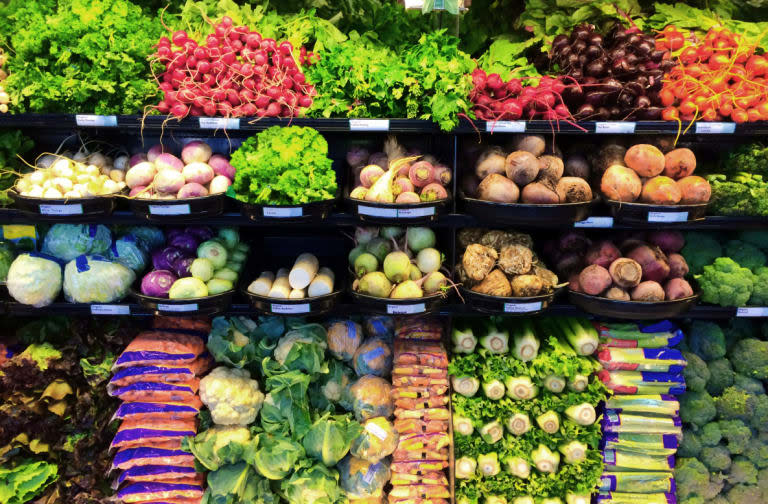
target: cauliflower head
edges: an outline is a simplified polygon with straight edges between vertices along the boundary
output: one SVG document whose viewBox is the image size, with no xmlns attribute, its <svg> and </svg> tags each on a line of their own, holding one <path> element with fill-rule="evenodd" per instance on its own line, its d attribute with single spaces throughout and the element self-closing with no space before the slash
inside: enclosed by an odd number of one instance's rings
<svg viewBox="0 0 768 504">
<path fill-rule="evenodd" d="M 250 378 L 250 373 L 243 369 L 231 369 L 223 366 L 216 368 L 200 381 L 199 395 L 201 400 L 209 409 L 214 423 L 220 425 L 247 425 L 254 422 L 264 400 L 264 395 L 259 389 L 257 381 Z"/>
</svg>

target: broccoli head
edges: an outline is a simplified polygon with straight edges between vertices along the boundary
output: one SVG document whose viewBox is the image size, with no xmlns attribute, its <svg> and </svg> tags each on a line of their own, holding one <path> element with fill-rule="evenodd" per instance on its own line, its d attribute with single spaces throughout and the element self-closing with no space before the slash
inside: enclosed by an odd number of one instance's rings
<svg viewBox="0 0 768 504">
<path fill-rule="evenodd" d="M 732 462 L 728 449 L 723 446 L 706 446 L 703 447 L 699 458 L 709 470 L 713 472 L 724 471 L 730 467 Z"/>
<path fill-rule="evenodd" d="M 699 432 L 699 438 L 702 446 L 717 446 L 720 442 L 723 436 L 721 432 L 719 424 L 716 422 L 710 422 L 702 427 Z"/>
<path fill-rule="evenodd" d="M 751 429 L 741 420 L 721 420 L 719 423 L 719 430 L 723 437 L 727 442 L 727 447 L 729 452 L 734 455 L 744 453 L 753 436 Z"/>
<path fill-rule="evenodd" d="M 759 340 L 754 338 L 749 338 L 740 341 L 733 346 L 730 355 L 730 359 L 736 372 L 755 379 L 762 380 L 768 379 L 768 342 Z"/>
<path fill-rule="evenodd" d="M 686 427 L 683 431 L 682 439 L 678 445 L 677 456 L 680 457 L 698 457 L 703 447 L 698 435 Z"/>
<path fill-rule="evenodd" d="M 741 419 L 748 420 L 750 416 L 750 407 L 748 403 L 749 394 L 732 386 L 725 389 L 722 395 L 714 399 L 716 407 L 718 418 L 722 420 Z"/>
<path fill-rule="evenodd" d="M 768 248 L 768 232 L 759 230 L 743 230 L 738 233 L 738 239 L 742 241 L 764 250 Z"/>
<path fill-rule="evenodd" d="M 681 252 L 689 266 L 690 272 L 694 274 L 698 274 L 702 273 L 705 266 L 713 263 L 715 259 L 723 255 L 723 251 L 720 242 L 709 233 L 696 232 L 686 233 L 685 239 L 686 243 Z"/>
<path fill-rule="evenodd" d="M 706 361 L 722 358 L 726 355 L 726 347 L 725 336 L 721 327 L 716 323 L 704 321 L 694 321 L 689 328 L 687 341 L 690 350 Z"/>
<path fill-rule="evenodd" d="M 707 363 L 694 353 L 683 351 L 682 354 L 686 360 L 687 364 L 683 371 L 687 390 L 699 392 L 706 390 L 708 381 L 710 380 L 710 371 L 708 368 Z"/>
<path fill-rule="evenodd" d="M 750 413 L 749 425 L 756 430 L 763 432 L 768 430 L 768 396 L 764 394 L 760 394 L 758 395 L 751 395 L 748 400 L 748 405 Z"/>
<path fill-rule="evenodd" d="M 720 358 L 706 363 L 710 373 L 709 381 L 707 382 L 706 389 L 711 395 L 716 396 L 720 395 L 725 389 L 734 384 L 734 376 L 735 374 L 729 360 L 725 358 Z M 687 376 L 686 378 L 686 385 L 688 385 Z"/>
<path fill-rule="evenodd" d="M 715 418 L 717 411 L 714 399 L 706 392 L 698 392 L 690 391 L 680 396 L 680 417 L 683 422 L 693 424 L 700 427 L 705 425 Z"/>
<path fill-rule="evenodd" d="M 757 483 L 763 494 L 764 499 L 768 499 L 768 469 L 759 469 L 757 478 L 758 482 Z"/>
<path fill-rule="evenodd" d="M 703 497 L 697 496 L 693 496 L 686 499 L 677 502 L 680 504 L 707 504 L 707 502 Z"/>
<path fill-rule="evenodd" d="M 739 484 L 732 487 L 726 494 L 729 504 L 755 504 L 763 501 L 761 497 L 762 492 L 758 486 Z"/>
<path fill-rule="evenodd" d="M 696 496 L 703 497 L 713 497 L 719 493 L 722 488 L 722 483 L 719 483 L 710 481 L 710 473 L 706 466 L 696 458 L 678 458 L 675 470 L 675 476 L 677 492 L 677 498 L 681 500 Z"/>
<path fill-rule="evenodd" d="M 747 393 L 753 395 L 761 395 L 766 393 L 762 381 L 736 373 L 735 372 L 733 386 L 738 389 L 742 390 Z"/>
<path fill-rule="evenodd" d="M 747 459 L 743 457 L 736 457 L 733 460 L 727 480 L 731 484 L 735 485 L 740 483 L 753 485 L 757 484 L 758 472 L 757 468 Z"/>
<path fill-rule="evenodd" d="M 724 330 L 726 337 L 727 350 L 730 351 L 734 344 L 743 339 L 757 337 L 756 327 L 752 321 L 746 318 L 740 318 L 732 318 Z"/>
<path fill-rule="evenodd" d="M 725 496 L 721 495 L 719 495 L 710 500 L 706 501 L 706 504 L 729 504 Z"/>
<path fill-rule="evenodd" d="M 768 468 L 768 445 L 763 442 L 758 442 L 756 441 L 749 444 L 744 452 L 744 456 L 759 469 L 764 469 Z"/>
<path fill-rule="evenodd" d="M 747 268 L 742 267 L 730 258 L 724 257 L 719 257 L 710 265 L 704 266 L 702 274 L 696 275 L 701 291 L 701 301 L 722 306 L 740 307 L 745 305 L 751 296 L 754 286 L 754 274 Z"/>
<path fill-rule="evenodd" d="M 764 306 L 768 305 L 768 267 L 762 266 L 754 270 L 755 277 L 754 278 L 754 286 L 752 294 L 748 301 L 748 305 Z"/>
<path fill-rule="evenodd" d="M 741 266 L 754 271 L 766 264 L 766 256 L 759 248 L 751 244 L 736 240 L 731 240 L 726 243 L 725 251 L 725 255 L 732 259 Z"/>
</svg>

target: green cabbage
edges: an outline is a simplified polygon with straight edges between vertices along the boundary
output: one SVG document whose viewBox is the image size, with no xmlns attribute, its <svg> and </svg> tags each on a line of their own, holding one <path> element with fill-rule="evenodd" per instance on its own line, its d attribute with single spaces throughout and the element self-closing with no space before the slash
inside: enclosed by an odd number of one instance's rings
<svg viewBox="0 0 768 504">
<path fill-rule="evenodd" d="M 242 426 L 220 426 L 216 425 L 194 437 L 186 437 L 183 442 L 183 448 L 193 454 L 198 462 L 208 470 L 215 471 L 228 464 L 234 464 L 244 459 L 247 451 L 256 445 L 248 429 Z"/>
<path fill-rule="evenodd" d="M 348 415 L 331 416 L 330 414 L 326 414 L 316 420 L 303 439 L 303 446 L 309 456 L 330 467 L 336 465 L 349 451 L 352 441 L 359 436 L 362 431 L 362 427 Z"/>
<path fill-rule="evenodd" d="M 7 285 L 10 295 L 18 302 L 40 308 L 51 304 L 58 296 L 62 287 L 62 274 L 60 265 L 55 261 L 36 254 L 22 254 L 15 259 L 8 270 Z"/>
<path fill-rule="evenodd" d="M 345 495 L 338 483 L 338 475 L 335 470 L 330 469 L 320 463 L 300 468 L 293 473 L 290 478 L 282 481 L 281 490 L 290 504 L 339 504 L 347 500 Z"/>
<path fill-rule="evenodd" d="M 102 225 L 70 224 L 54 224 L 47 233 L 43 241 L 42 252 L 67 262 L 72 260 L 81 255 L 106 255 L 112 243 L 112 236 L 108 227 Z"/>
<path fill-rule="evenodd" d="M 125 297 L 136 276 L 132 270 L 120 264 L 111 262 L 103 257 L 95 256 L 81 256 L 70 262 L 65 266 L 63 286 L 65 297 L 69 302 L 82 303 L 107 303 L 121 300 Z"/>
<path fill-rule="evenodd" d="M 247 454 L 247 461 L 264 477 L 271 480 L 280 480 L 288 476 L 294 469 L 298 461 L 305 457 L 305 451 L 300 444 L 280 435 L 262 433 L 257 436 L 257 447 Z"/>
<path fill-rule="evenodd" d="M 128 234 L 118 239 L 113 243 L 108 252 L 108 258 L 113 261 L 133 270 L 134 272 L 139 273 L 143 271 L 147 265 L 147 256 L 146 251 L 142 248 L 141 243 L 135 236 Z"/>
</svg>

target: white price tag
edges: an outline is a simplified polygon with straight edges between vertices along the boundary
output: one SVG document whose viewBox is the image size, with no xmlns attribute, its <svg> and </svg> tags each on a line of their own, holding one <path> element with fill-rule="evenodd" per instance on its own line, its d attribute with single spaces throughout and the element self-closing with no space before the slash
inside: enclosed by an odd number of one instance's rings
<svg viewBox="0 0 768 504">
<path fill-rule="evenodd" d="M 604 450 L 604 462 L 608 464 L 614 464 L 615 462 L 615 454 L 614 450 Z"/>
<path fill-rule="evenodd" d="M 737 309 L 736 317 L 768 317 L 768 307 L 742 307 Z"/>
<path fill-rule="evenodd" d="M 540 310 L 542 309 L 542 303 L 540 300 L 539 302 L 519 303 L 504 303 L 504 313 L 528 313 Z"/>
<path fill-rule="evenodd" d="M 91 315 L 130 315 L 130 307 L 127 305 L 91 305 Z"/>
<path fill-rule="evenodd" d="M 191 212 L 189 204 L 180 204 L 176 205 L 149 205 L 149 213 L 153 215 L 161 215 L 165 216 L 180 215 L 189 215 Z"/>
<path fill-rule="evenodd" d="M 695 130 L 696 134 L 733 134 L 735 131 L 736 123 L 730 122 L 703 122 L 697 121 L 695 124 Z"/>
<path fill-rule="evenodd" d="M 271 310 L 273 313 L 284 314 L 293 314 L 310 313 L 310 303 L 304 303 L 302 304 L 271 304 Z"/>
<path fill-rule="evenodd" d="M 193 303 L 189 304 L 158 304 L 156 309 L 160 311 L 171 312 L 193 312 L 198 310 L 198 303 Z"/>
<path fill-rule="evenodd" d="M 273 207 L 263 207 L 263 217 L 284 218 L 299 217 L 303 216 L 303 207 L 291 207 L 287 208 Z"/>
<path fill-rule="evenodd" d="M 387 305 L 387 314 L 413 314 L 424 313 L 426 310 L 425 303 L 417 303 L 419 304 L 405 305 Z"/>
<path fill-rule="evenodd" d="M 527 123 L 524 121 L 488 121 L 486 124 L 486 132 L 496 133 L 494 132 L 505 133 L 520 133 L 525 132 Z"/>
<path fill-rule="evenodd" d="M 593 216 L 581 221 L 575 222 L 573 227 L 582 228 L 609 228 L 613 227 L 613 223 L 614 221 L 613 217 L 597 216 Z"/>
<path fill-rule="evenodd" d="M 688 211 L 684 212 L 648 212 L 648 222 L 666 223 L 685 222 L 688 220 Z"/>
<path fill-rule="evenodd" d="M 350 131 L 389 131 L 390 125 L 389 119 L 350 119 L 349 123 Z"/>
<path fill-rule="evenodd" d="M 406 209 L 398 209 L 397 214 L 398 218 L 415 218 L 435 215 L 436 210 L 434 206 L 428 207 L 421 207 Z"/>
<path fill-rule="evenodd" d="M 220 129 L 227 130 L 236 130 L 240 129 L 240 118 L 223 118 L 203 117 L 199 117 L 199 127 L 202 129 L 212 129 L 216 130 Z"/>
<path fill-rule="evenodd" d="M 636 122 L 614 121 L 608 122 L 597 122 L 595 125 L 595 133 L 600 134 L 632 134 L 635 132 Z"/>
<path fill-rule="evenodd" d="M 100 115 L 76 114 L 76 122 L 77 126 L 94 127 L 117 127 L 117 117 L 113 115 L 104 116 Z"/>
<path fill-rule="evenodd" d="M 380 217 L 395 218 L 398 216 L 398 210 L 394 208 L 387 208 L 373 207 L 362 205 L 358 205 L 358 212 L 360 215 L 364 215 L 376 217 Z"/>
<path fill-rule="evenodd" d="M 40 214 L 45 215 L 58 215 L 62 216 L 67 215 L 82 215 L 83 211 L 82 204 L 70 204 L 56 205 L 40 204 L 39 206 Z"/>
<path fill-rule="evenodd" d="M 366 424 L 365 430 L 369 432 L 377 437 L 381 440 L 385 440 L 389 437 L 387 432 L 382 428 L 378 425 L 370 422 Z"/>
</svg>

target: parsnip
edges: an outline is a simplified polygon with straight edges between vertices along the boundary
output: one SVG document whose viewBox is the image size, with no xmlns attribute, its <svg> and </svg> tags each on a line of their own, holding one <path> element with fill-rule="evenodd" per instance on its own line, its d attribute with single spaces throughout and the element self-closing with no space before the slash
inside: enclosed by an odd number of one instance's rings
<svg viewBox="0 0 768 504">
<path fill-rule="evenodd" d="M 297 259 L 289 275 L 289 284 L 294 289 L 304 289 L 310 284 L 317 274 L 319 267 L 319 261 L 313 254 L 307 253 L 302 253 Z"/>
</svg>

